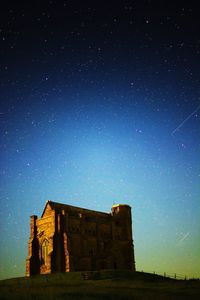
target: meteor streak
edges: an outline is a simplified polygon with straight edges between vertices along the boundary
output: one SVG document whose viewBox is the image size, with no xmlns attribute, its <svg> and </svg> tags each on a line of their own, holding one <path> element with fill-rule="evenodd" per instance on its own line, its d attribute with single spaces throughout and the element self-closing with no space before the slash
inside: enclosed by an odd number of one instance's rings
<svg viewBox="0 0 200 300">
<path fill-rule="evenodd" d="M 179 245 L 189 236 L 190 232 L 187 232 L 177 243 L 177 245 Z"/>
<path fill-rule="evenodd" d="M 200 109 L 200 105 L 198 105 L 198 107 L 189 115 L 171 132 L 171 136 L 173 136 L 186 122 L 192 117 L 194 113 L 198 111 Z"/>
</svg>

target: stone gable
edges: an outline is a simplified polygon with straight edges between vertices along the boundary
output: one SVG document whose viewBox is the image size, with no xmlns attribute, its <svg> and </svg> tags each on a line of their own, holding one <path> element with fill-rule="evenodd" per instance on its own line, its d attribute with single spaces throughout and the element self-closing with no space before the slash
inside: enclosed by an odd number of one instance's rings
<svg viewBox="0 0 200 300">
<path fill-rule="evenodd" d="M 120 269 L 135 270 L 133 241 L 132 236 L 132 230 L 131 207 L 124 204 L 113 205 L 111 213 L 105 213 L 54 202 L 48 200 L 43 211 L 41 218 L 34 216 L 30 216 L 30 236 L 28 244 L 28 256 L 26 260 L 26 276 L 30 276 L 36 274 L 46 274 L 54 272 L 84 271 L 106 269 Z"/>
</svg>

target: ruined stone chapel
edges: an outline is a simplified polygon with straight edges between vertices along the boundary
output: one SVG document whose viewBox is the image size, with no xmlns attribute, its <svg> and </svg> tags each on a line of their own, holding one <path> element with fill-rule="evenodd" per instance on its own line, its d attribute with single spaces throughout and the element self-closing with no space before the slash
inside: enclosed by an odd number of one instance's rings
<svg viewBox="0 0 200 300">
<path fill-rule="evenodd" d="M 135 270 L 133 241 L 132 236 L 132 228 L 131 207 L 124 204 L 113 205 L 110 213 L 105 213 L 54 202 L 47 200 L 41 219 L 34 215 L 30 217 L 30 236 L 28 244 L 28 256 L 26 260 L 26 276 L 38 274 L 46 274 L 56 272 L 83 271 L 87 271 L 105 269 L 120 269 Z"/>
</svg>

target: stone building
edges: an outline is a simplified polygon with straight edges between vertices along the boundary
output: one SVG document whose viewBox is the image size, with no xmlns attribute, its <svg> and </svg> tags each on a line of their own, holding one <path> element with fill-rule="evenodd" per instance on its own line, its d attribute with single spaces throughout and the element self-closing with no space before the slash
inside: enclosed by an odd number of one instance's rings
<svg viewBox="0 0 200 300">
<path fill-rule="evenodd" d="M 131 207 L 124 204 L 113 205 L 110 213 L 100 212 L 58 203 L 47 200 L 41 219 L 36 216 L 30 216 L 30 236 L 28 244 L 28 256 L 26 260 L 26 276 L 30 276 L 36 274 L 46 274 L 56 272 L 83 271 L 89 270 L 112 269 L 120 269 L 135 270 L 133 241 L 132 236 L 132 230 Z"/>
</svg>

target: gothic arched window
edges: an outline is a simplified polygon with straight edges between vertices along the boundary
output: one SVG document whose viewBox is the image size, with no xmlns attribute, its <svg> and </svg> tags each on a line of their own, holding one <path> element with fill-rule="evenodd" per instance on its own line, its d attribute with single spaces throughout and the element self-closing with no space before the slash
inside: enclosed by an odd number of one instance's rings
<svg viewBox="0 0 200 300">
<path fill-rule="evenodd" d="M 42 264 L 46 264 L 47 260 L 48 250 L 48 245 L 49 243 L 47 239 L 45 239 L 42 244 L 41 247 L 41 260 Z"/>
</svg>

